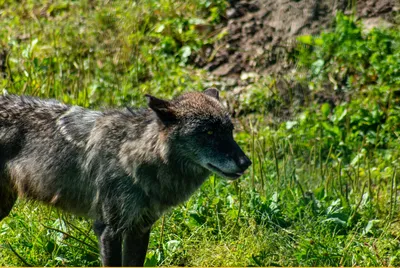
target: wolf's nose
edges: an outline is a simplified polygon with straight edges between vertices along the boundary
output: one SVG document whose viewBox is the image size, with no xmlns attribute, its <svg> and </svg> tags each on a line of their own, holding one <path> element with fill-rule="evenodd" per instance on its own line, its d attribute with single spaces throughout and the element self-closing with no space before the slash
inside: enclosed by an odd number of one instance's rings
<svg viewBox="0 0 400 268">
<path fill-rule="evenodd" d="M 250 159 L 246 156 L 242 157 L 240 157 L 238 163 L 239 169 L 240 167 L 243 171 L 247 169 L 252 163 Z"/>
</svg>

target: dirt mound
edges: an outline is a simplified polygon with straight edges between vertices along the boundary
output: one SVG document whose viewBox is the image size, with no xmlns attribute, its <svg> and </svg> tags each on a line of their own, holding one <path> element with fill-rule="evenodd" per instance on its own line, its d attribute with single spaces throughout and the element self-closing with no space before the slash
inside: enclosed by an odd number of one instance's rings
<svg viewBox="0 0 400 268">
<path fill-rule="evenodd" d="M 211 49 L 207 48 L 199 54 L 196 60 L 197 65 L 204 67 L 218 77 L 228 76 L 233 77 L 238 76 L 243 72 L 256 72 L 260 74 L 281 72 L 290 67 L 290 63 L 285 58 L 293 43 L 296 36 L 307 34 L 316 34 L 329 27 L 337 11 L 351 12 L 350 6 L 352 1 L 348 0 L 231 0 L 226 13 L 226 21 L 223 26 L 227 32 L 225 37 Z M 365 18 L 373 18 L 382 17 L 387 23 L 393 19 L 393 12 L 397 10 L 396 0 L 358 0 L 357 5 L 357 16 Z M 372 27 L 375 22 L 371 19 Z"/>
</svg>

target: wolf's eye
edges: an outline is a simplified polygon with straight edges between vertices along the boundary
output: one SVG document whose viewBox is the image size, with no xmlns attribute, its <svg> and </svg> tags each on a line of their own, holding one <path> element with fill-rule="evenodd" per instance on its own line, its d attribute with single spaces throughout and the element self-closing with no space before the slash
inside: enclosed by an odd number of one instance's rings
<svg viewBox="0 0 400 268">
<path fill-rule="evenodd" d="M 212 135 L 214 132 L 210 130 L 208 131 L 207 132 L 208 135 Z"/>
</svg>

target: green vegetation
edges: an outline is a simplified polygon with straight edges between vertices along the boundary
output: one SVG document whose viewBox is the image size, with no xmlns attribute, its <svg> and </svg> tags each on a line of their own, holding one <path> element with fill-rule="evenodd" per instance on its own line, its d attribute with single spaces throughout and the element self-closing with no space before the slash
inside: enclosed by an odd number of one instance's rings
<svg viewBox="0 0 400 268">
<path fill-rule="evenodd" d="M 236 138 L 252 159 L 254 165 L 245 176 L 232 184 L 213 175 L 188 202 L 173 210 L 157 222 L 152 233 L 146 265 L 214 266 L 400 266 L 400 198 L 399 194 L 400 152 L 399 128 L 400 118 L 400 35 L 397 29 L 377 29 L 365 33 L 360 22 L 339 13 L 333 30 L 316 37 L 301 36 L 294 56 L 298 69 L 296 80 L 308 89 L 303 102 L 294 102 L 292 98 L 279 97 L 274 77 L 263 78 L 251 85 L 241 100 L 243 111 L 240 116 Z M 190 66 L 191 56 L 201 48 L 218 40 L 224 34 L 213 30 L 226 6 L 223 0 L 180 1 L 154 0 L 114 3 L 110 1 L 42 1 L 26 0 L 22 4 L 15 1 L 0 2 L 0 46 L 9 51 L 5 66 L 6 74 L 0 81 L 0 88 L 12 93 L 52 97 L 66 102 L 95 108 L 101 106 L 144 105 L 143 93 L 169 97 L 183 91 L 204 89 L 209 83 L 206 72 Z M 20 200 L 9 217 L 0 223 L 0 265 L 69 266 L 100 266 L 96 239 L 91 229 L 91 222 L 41 205 Z M 266 122 L 268 111 L 282 104 L 293 105 L 294 116 L 289 120 L 274 124 Z"/>
</svg>

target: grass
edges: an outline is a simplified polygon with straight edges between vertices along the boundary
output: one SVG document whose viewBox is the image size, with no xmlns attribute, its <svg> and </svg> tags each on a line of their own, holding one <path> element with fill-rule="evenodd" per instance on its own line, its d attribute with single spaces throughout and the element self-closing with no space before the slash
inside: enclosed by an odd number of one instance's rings
<svg viewBox="0 0 400 268">
<path fill-rule="evenodd" d="M 174 209 L 157 222 L 152 232 L 146 265 L 185 266 L 400 266 L 399 161 L 398 108 L 400 37 L 396 30 L 375 30 L 367 34 L 362 34 L 362 25 L 352 18 L 338 15 L 334 30 L 317 37 L 301 37 L 294 58 L 299 67 L 296 80 L 308 89 L 308 103 L 296 107 L 293 117 L 283 122 L 270 120 L 270 111 L 281 105 L 292 105 L 278 94 L 274 77 L 262 78 L 248 87 L 247 93 L 239 96 L 240 109 L 236 139 L 253 161 L 252 169 L 239 180 L 231 183 L 213 175 L 189 201 Z M 190 65 L 191 59 L 197 51 L 221 38 L 223 34 L 213 29 L 227 5 L 224 1 L 212 0 L 119 2 L 115 4 L 109 1 L 7 1 L 0 3 L 0 44 L 9 53 L 1 70 L 6 73 L 0 81 L 0 88 L 9 92 L 55 98 L 65 102 L 95 108 L 105 106 L 144 105 L 143 93 L 151 93 L 164 98 L 186 91 L 202 89 L 211 83 L 206 72 Z M 0 266 L 100 266 L 96 239 L 91 229 L 91 222 L 39 204 L 19 200 L 9 217 L 0 223 Z M 322 101 L 317 97 L 323 92 L 336 93 L 334 100 Z"/>
</svg>

